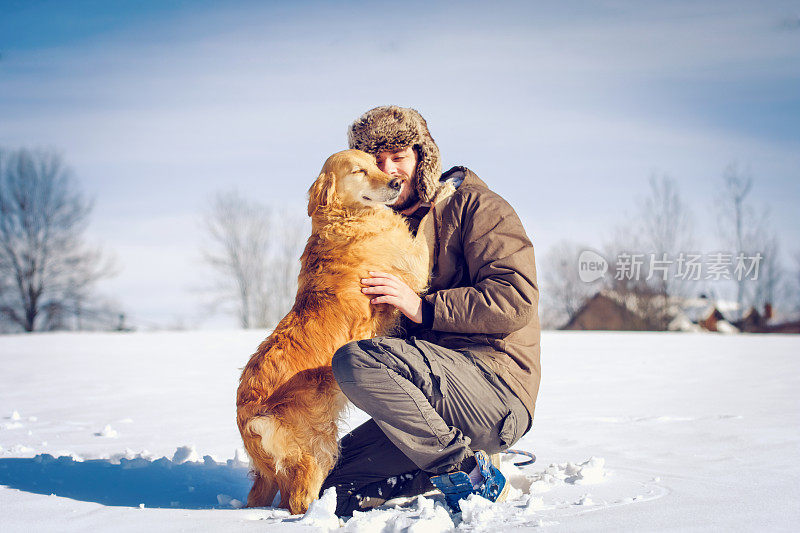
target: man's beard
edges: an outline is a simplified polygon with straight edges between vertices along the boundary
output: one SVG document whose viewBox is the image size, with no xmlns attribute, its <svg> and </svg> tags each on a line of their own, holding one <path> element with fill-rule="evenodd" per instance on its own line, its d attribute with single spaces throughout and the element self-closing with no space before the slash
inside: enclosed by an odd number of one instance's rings
<svg viewBox="0 0 800 533">
<path fill-rule="evenodd" d="M 390 205 L 393 210 L 397 212 L 401 212 L 411 207 L 416 204 L 419 200 L 419 196 L 414 182 L 408 182 L 403 186 L 411 187 L 410 194 L 403 201 Z"/>
</svg>

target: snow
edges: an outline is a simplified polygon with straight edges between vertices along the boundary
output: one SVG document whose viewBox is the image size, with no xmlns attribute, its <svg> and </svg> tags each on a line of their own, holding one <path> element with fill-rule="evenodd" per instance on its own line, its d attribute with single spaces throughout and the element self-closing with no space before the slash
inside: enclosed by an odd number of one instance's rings
<svg viewBox="0 0 800 533">
<path fill-rule="evenodd" d="M 537 453 L 536 464 L 515 468 L 519 456 L 504 455 L 501 469 L 512 485 L 508 501 L 495 505 L 475 495 L 463 503 L 461 515 L 449 514 L 439 493 L 394 500 L 377 509 L 341 521 L 333 515 L 334 494 L 328 492 L 301 518 L 276 508 L 242 509 L 250 486 L 247 462 L 236 427 L 234 398 L 240 369 L 265 335 L 257 331 L 112 333 L 70 333 L 0 336 L 0 531 L 275 531 L 283 533 L 336 530 L 358 532 L 519 531 L 540 528 L 555 531 L 795 530 L 800 517 L 800 359 L 800 336 L 675 333 L 545 332 L 542 340 L 543 378 L 533 430 L 513 447 Z M 367 418 L 364 413 L 353 410 L 347 419 L 351 428 Z"/>
<path fill-rule="evenodd" d="M 194 446 L 182 446 L 176 449 L 173 455 L 172 462 L 179 464 L 187 462 L 198 462 L 202 460 Z"/>
<path fill-rule="evenodd" d="M 320 498 L 312 502 L 304 516 L 300 519 L 299 523 L 309 525 L 324 530 L 338 529 L 340 524 L 339 519 L 335 514 L 336 504 L 336 491 L 334 487 L 327 488 Z"/>
<path fill-rule="evenodd" d="M 443 533 L 451 531 L 455 528 L 453 519 L 445 507 L 443 502 L 436 502 L 432 499 L 421 496 L 417 496 L 412 500 L 410 505 L 402 510 L 398 507 L 376 509 L 366 512 L 356 512 L 344 525 L 343 531 L 347 533 L 371 533 L 380 532 L 391 533 L 401 531 L 409 533 Z"/>
<path fill-rule="evenodd" d="M 95 433 L 95 437 L 96 436 L 107 438 L 119 438 L 119 433 L 109 425 L 107 424 L 101 432 Z"/>
</svg>

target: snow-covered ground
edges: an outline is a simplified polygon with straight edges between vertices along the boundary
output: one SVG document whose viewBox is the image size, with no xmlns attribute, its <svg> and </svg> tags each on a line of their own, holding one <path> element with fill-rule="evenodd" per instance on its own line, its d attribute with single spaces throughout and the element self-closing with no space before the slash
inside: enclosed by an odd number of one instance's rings
<svg viewBox="0 0 800 533">
<path fill-rule="evenodd" d="M 508 456 L 504 468 L 515 488 L 509 501 L 499 506 L 474 497 L 459 517 L 446 512 L 439 497 L 431 495 L 360 514 L 343 524 L 346 531 L 511 531 L 540 527 L 550 531 L 685 530 L 799 530 L 800 514 L 800 336 L 724 336 L 712 334 L 545 332 L 542 341 L 544 374 L 533 430 L 515 446 L 538 454 L 536 464 L 516 469 Z M 343 525 L 330 517 L 329 500 L 321 499 L 303 519 L 275 509 L 237 509 L 250 487 L 234 418 L 234 397 L 239 370 L 265 334 L 255 331 L 113 334 L 51 334 L 0 337 L 0 531 L 260 531 L 297 532 Z M 364 413 L 352 412 L 351 426 L 365 419 Z"/>
</svg>

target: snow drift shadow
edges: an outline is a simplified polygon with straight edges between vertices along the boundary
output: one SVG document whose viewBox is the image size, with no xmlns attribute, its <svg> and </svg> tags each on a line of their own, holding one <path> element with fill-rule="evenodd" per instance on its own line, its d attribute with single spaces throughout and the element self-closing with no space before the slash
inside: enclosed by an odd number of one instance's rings
<svg viewBox="0 0 800 533">
<path fill-rule="evenodd" d="M 209 455 L 201 462 L 174 462 L 166 458 L 153 460 L 140 457 L 132 459 L 76 461 L 66 456 L 55 458 L 47 453 L 31 458 L 0 458 L 0 484 L 23 491 L 63 497 L 112 506 L 149 507 L 162 508 L 205 509 L 238 506 L 234 498 L 245 499 L 251 483 L 247 476 L 248 469 L 237 462 L 217 463 Z"/>
</svg>

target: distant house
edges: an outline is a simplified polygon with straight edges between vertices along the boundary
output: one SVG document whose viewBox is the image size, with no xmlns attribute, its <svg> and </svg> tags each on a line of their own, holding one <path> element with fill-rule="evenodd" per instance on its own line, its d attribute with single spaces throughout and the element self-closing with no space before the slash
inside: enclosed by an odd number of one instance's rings
<svg viewBox="0 0 800 533">
<path fill-rule="evenodd" d="M 600 291 L 585 301 L 569 322 L 559 329 L 566 330 L 658 331 L 665 330 L 662 324 L 667 323 L 666 329 L 670 331 L 734 333 L 800 333 L 800 320 L 775 324 L 769 323 L 773 316 L 771 305 L 767 304 L 762 314 L 754 308 L 750 308 L 742 315 L 736 302 L 721 300 L 713 300 L 703 295 L 696 298 L 670 298 L 668 303 L 665 322 L 658 319 L 660 313 L 662 317 L 663 301 L 659 295 L 647 294 L 622 293 L 607 289 Z"/>
<path fill-rule="evenodd" d="M 741 331 L 749 333 L 800 333 L 800 320 L 786 322 L 775 324 L 769 323 L 773 316 L 771 304 L 767 303 L 764 308 L 764 313 L 759 313 L 757 309 L 753 307 L 750 308 L 741 320 L 735 324 Z"/>
<path fill-rule="evenodd" d="M 742 319 L 736 322 L 736 326 L 743 332 L 756 333 L 761 333 L 766 332 L 769 327 L 767 323 L 772 315 L 771 304 L 766 304 L 764 314 L 759 313 L 755 307 L 751 307 L 745 314 Z"/>
<path fill-rule="evenodd" d="M 661 329 L 646 310 L 647 305 L 643 305 L 642 298 L 632 295 L 622 295 L 612 290 L 602 290 L 587 300 L 570 320 L 561 330 L 603 330 L 626 331 L 656 331 Z"/>
<path fill-rule="evenodd" d="M 800 320 L 796 320 L 768 326 L 766 333 L 773 333 L 796 334 L 800 334 Z"/>
<path fill-rule="evenodd" d="M 705 331 L 725 333 L 734 333 L 739 332 L 739 328 L 732 322 L 732 317 L 737 315 L 738 306 L 735 302 L 713 301 L 703 296 L 697 298 L 673 299 L 671 303 L 669 313 L 672 318 L 667 329 L 673 331 Z"/>
</svg>

